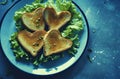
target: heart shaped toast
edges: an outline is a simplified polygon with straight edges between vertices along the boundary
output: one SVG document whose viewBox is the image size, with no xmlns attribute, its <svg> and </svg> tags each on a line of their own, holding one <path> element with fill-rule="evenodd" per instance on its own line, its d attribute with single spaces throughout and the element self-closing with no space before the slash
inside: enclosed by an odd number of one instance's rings
<svg viewBox="0 0 120 79">
<path fill-rule="evenodd" d="M 25 50 L 31 54 L 32 56 L 36 56 L 38 52 L 39 52 L 43 45 L 43 38 L 46 33 L 46 31 L 42 30 L 36 31 L 32 33 L 27 31 L 28 30 L 23 30 L 18 33 L 18 37 L 17 37 L 19 42 Z"/>
<path fill-rule="evenodd" d="M 69 21 L 70 21 L 71 17 L 71 13 L 68 11 L 64 11 L 57 13 L 53 7 L 46 7 L 44 11 L 44 17 L 45 21 L 49 27 L 50 31 L 52 29 L 58 29 L 62 27 L 64 25 Z"/>
<path fill-rule="evenodd" d="M 25 26 L 30 30 L 34 31 L 39 30 L 43 30 L 45 27 L 45 23 L 43 19 L 43 14 L 44 8 L 38 8 L 33 11 L 34 12 L 28 13 L 24 13 L 22 16 L 22 21 Z"/>
<path fill-rule="evenodd" d="M 52 30 L 48 31 L 49 32 L 45 35 L 44 39 L 44 43 L 43 47 L 44 51 L 44 55 L 47 56 L 61 52 L 68 49 L 72 46 L 72 41 L 61 36 L 60 32 L 57 30 Z"/>
</svg>

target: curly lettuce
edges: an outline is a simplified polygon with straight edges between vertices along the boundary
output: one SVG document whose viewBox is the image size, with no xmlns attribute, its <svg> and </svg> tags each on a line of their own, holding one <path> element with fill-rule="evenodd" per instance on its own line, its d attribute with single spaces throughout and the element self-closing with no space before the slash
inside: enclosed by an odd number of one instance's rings
<svg viewBox="0 0 120 79">
<path fill-rule="evenodd" d="M 27 12 L 31 12 L 37 8 L 40 7 L 46 8 L 44 7 L 50 6 L 54 7 L 58 12 L 61 11 L 69 11 L 72 15 L 71 20 L 64 26 L 65 28 L 61 31 L 61 35 L 66 38 L 70 39 L 73 43 L 72 47 L 68 50 L 68 53 L 74 57 L 77 52 L 78 47 L 79 49 L 80 44 L 79 39 L 80 41 L 79 37 L 79 33 L 83 30 L 84 27 L 82 18 L 80 12 L 77 11 L 76 7 L 72 2 L 72 0 L 49 0 L 45 3 L 41 3 L 45 0 L 36 0 L 31 4 L 27 4 L 22 8 L 15 12 L 14 19 L 16 23 L 16 27 L 17 31 L 19 31 L 23 29 L 21 24 L 21 21 L 20 20 L 22 15 Z M 17 40 L 17 32 L 15 32 L 11 37 L 10 39 L 11 47 L 15 56 L 17 60 L 22 60 L 31 61 L 34 65 L 38 66 L 40 63 L 49 61 L 50 60 L 55 60 L 61 58 L 59 57 L 64 57 L 64 54 L 63 53 L 54 55 L 51 55 L 46 57 L 42 54 L 36 57 L 37 58 L 32 58 L 22 49 Z"/>
</svg>

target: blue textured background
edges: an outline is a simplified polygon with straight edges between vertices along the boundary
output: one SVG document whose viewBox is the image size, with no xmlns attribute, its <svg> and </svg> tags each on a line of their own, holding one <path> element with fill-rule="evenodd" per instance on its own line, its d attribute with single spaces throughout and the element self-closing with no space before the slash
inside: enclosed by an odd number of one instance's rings
<svg viewBox="0 0 120 79">
<path fill-rule="evenodd" d="M 90 35 L 88 44 L 86 50 L 80 58 L 73 66 L 62 72 L 61 73 L 49 76 L 37 76 L 28 74 L 23 72 L 16 68 L 12 65 L 8 61 L 1 49 L 0 52 L 0 79 L 120 79 L 120 9 L 119 0 L 72 0 L 77 3 L 86 15 L 89 25 L 90 31 Z M 14 3 L 18 0 L 14 0 L 14 2 L 11 2 L 11 0 L 6 4 L 8 5 L 0 5 L 0 20 L 2 20 L 2 17 L 7 9 Z M 92 62 L 92 64 L 88 59 L 88 54 Z M 0 0 L 0 1 L 4 1 L 2 0 Z M 89 50 L 92 49 L 92 51 Z"/>
</svg>

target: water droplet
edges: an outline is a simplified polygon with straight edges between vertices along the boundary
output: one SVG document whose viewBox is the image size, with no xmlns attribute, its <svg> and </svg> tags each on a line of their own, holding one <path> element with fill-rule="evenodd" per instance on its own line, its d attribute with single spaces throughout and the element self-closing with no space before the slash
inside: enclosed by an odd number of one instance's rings
<svg viewBox="0 0 120 79">
<path fill-rule="evenodd" d="M 101 65 L 101 63 L 99 62 L 97 62 L 97 65 Z"/>
<path fill-rule="evenodd" d="M 101 51 L 95 51 L 95 53 L 99 54 L 103 54 L 104 50 L 99 50 Z"/>
<path fill-rule="evenodd" d="M 115 59 L 115 57 L 112 57 L 112 59 Z"/>
<path fill-rule="evenodd" d="M 95 60 L 96 56 L 94 56 L 93 55 L 92 60 Z"/>
</svg>

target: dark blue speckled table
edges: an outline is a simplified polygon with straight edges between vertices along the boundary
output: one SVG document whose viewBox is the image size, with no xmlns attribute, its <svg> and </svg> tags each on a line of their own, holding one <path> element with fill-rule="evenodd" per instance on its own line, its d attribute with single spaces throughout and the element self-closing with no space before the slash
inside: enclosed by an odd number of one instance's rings
<svg viewBox="0 0 120 79">
<path fill-rule="evenodd" d="M 76 2 L 86 15 L 89 25 L 90 32 L 89 33 L 89 39 L 87 47 L 85 51 L 80 58 L 76 63 L 66 70 L 60 73 L 54 75 L 46 76 L 37 76 L 25 73 L 18 69 L 13 66 L 8 60 L 4 54 L 1 48 L 0 49 L 0 79 L 120 79 L 120 7 L 119 0 L 74 0 L 74 2 Z M 8 0 L 8 3 L 5 5 L 0 5 L 0 21 L 1 21 L 4 14 L 10 6 L 11 6 L 18 0 L 14 0 L 14 2 L 10 2 L 13 0 Z M 0 0 L 0 1 L 4 1 L 2 0 Z M 90 59 L 91 61 L 88 60 Z"/>
</svg>

